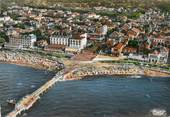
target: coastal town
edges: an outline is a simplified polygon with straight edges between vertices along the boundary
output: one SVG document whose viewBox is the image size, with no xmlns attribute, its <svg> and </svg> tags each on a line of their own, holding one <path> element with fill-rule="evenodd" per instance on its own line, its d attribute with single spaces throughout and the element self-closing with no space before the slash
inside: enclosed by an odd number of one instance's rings
<svg viewBox="0 0 170 117">
<path fill-rule="evenodd" d="M 90 8 L 87 4 L 74 4 L 75 8 L 69 4 L 63 4 L 57 3 L 53 5 L 49 6 L 36 7 L 31 5 L 20 5 L 13 3 L 14 4 L 0 11 L 0 63 L 13 64 L 51 71 L 56 75 L 32 93 L 28 94 L 15 104 L 15 108 L 5 116 L 8 117 L 15 117 L 28 110 L 40 99 L 41 95 L 45 93 L 58 82 L 89 79 L 90 78 L 97 78 L 93 76 L 104 76 L 105 79 L 108 76 L 116 76 L 115 79 L 119 76 L 124 76 L 124 78 L 131 78 L 135 79 L 147 77 L 152 78 L 170 78 L 170 12 L 157 7 L 149 7 L 145 8 L 139 7 L 106 7 L 99 4 Z M 10 101 L 15 102 L 12 100 L 8 100 Z M 149 98 L 151 97 L 147 94 Z"/>
<path fill-rule="evenodd" d="M 40 8 L 36 8 L 32 7 L 24 6 L 23 7 L 15 5 L 0 13 L 0 37 L 1 49 L 26 50 L 31 50 L 35 51 L 40 50 L 50 52 L 58 52 L 68 54 L 72 58 L 79 60 L 92 60 L 98 55 L 121 58 L 152 63 L 157 64 L 168 64 L 170 41 L 170 16 L 168 12 L 163 12 L 157 8 L 149 8 L 144 11 L 139 8 L 128 9 L 123 7 L 119 8 L 113 8 L 95 7 L 93 12 L 89 12 L 85 13 L 68 10 Z M 94 12 L 99 10 L 111 11 L 120 15 L 115 16 L 101 15 Z M 123 15 L 124 14 L 130 13 L 133 15 L 129 16 Z"/>
<path fill-rule="evenodd" d="M 67 9 L 59 4 L 57 4 L 58 7 L 45 8 L 13 5 L 12 7 L 8 7 L 6 11 L 1 11 L 0 16 L 0 33 L 1 53 L 0 61 L 23 65 L 48 69 L 57 71 L 64 68 L 68 71 L 76 67 L 78 69 L 88 64 L 93 70 L 93 66 L 89 63 L 105 62 L 107 65 L 110 62 L 121 64 L 132 64 L 140 67 L 140 71 L 146 72 L 146 67 L 157 69 L 157 71 L 162 71 L 168 73 L 170 69 L 168 64 L 170 55 L 169 51 L 170 43 L 170 17 L 169 12 L 165 12 L 158 8 L 150 8 L 146 9 L 138 8 L 127 8 L 121 7 L 117 8 L 95 7 L 94 6 L 93 11 L 83 12 L 79 10 Z M 101 14 L 100 11 L 111 12 L 118 15 Z M 115 69 L 110 75 L 117 74 Z M 128 74 L 125 69 L 124 74 Z"/>
</svg>

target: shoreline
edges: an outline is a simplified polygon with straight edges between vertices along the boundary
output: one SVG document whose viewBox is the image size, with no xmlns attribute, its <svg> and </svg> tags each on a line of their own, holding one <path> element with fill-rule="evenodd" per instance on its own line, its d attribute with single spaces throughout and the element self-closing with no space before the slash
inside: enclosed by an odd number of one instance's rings
<svg viewBox="0 0 170 117">
<path fill-rule="evenodd" d="M 35 69 L 48 71 L 55 72 L 55 71 L 44 68 L 45 67 L 35 65 L 22 63 L 18 63 L 6 61 L 0 61 L 0 64 L 10 64 L 8 65 L 12 64 L 10 65 L 15 65 L 23 67 L 26 67 Z"/>
<path fill-rule="evenodd" d="M 35 54 L 22 52 L 19 52 L 15 51 L 17 52 L 5 51 L 0 51 L 0 63 L 13 64 L 21 66 L 30 67 L 37 69 L 40 69 L 50 71 L 57 72 L 60 68 L 59 64 L 56 62 L 58 61 L 50 60 L 45 56 L 43 56 L 39 54 Z"/>
<path fill-rule="evenodd" d="M 67 74 L 68 75 L 71 73 L 67 73 L 63 76 L 65 77 L 64 80 L 69 81 L 78 80 L 82 80 L 91 79 L 91 77 L 95 77 L 95 78 L 99 76 L 107 76 L 116 77 L 114 76 L 118 77 L 122 77 L 122 79 L 130 78 L 131 79 L 139 79 L 144 77 L 157 78 L 166 78 L 170 77 L 170 73 L 169 75 L 165 73 L 161 72 L 156 72 L 158 71 L 154 70 L 149 69 L 146 74 L 146 71 L 143 72 L 145 73 L 137 74 L 98 74 L 86 75 L 79 77 L 67 78 Z M 25 67 L 29 67 L 30 68 L 42 70 L 54 72 L 56 75 L 57 71 L 51 70 L 50 70 L 40 65 L 39 66 L 30 64 L 23 63 L 19 63 L 6 61 L 0 61 L 0 64 L 11 64 Z M 154 74 L 152 73 L 155 72 Z M 161 75 L 162 74 L 164 75 Z"/>
<path fill-rule="evenodd" d="M 81 66 L 70 72 L 65 76 L 65 80 L 76 80 L 89 79 L 86 77 L 97 76 L 121 76 L 133 78 L 142 78 L 144 75 L 144 77 L 161 78 L 168 78 L 170 77 L 170 73 L 168 72 L 163 71 L 159 70 L 155 70 L 154 68 L 143 68 L 137 65 L 133 65 L 117 64 L 113 64 L 99 63 L 95 63 L 93 64 L 89 64 L 89 65 L 85 67 Z"/>
<path fill-rule="evenodd" d="M 70 59 L 68 64 L 66 61 L 64 61 L 65 66 L 68 68 L 64 69 L 69 71 L 67 72 L 69 73 L 65 73 L 64 78 L 66 80 L 80 80 L 86 78 L 84 77 L 93 76 L 100 76 L 104 75 L 115 76 L 134 76 L 138 78 L 140 77 L 138 76 L 146 76 L 150 77 L 159 78 L 170 77 L 170 72 L 160 71 L 162 70 L 151 68 L 145 68 L 139 66 L 139 65 L 120 63 L 116 63 L 112 64 L 96 62 L 88 63 L 89 64 L 79 62 L 77 61 L 72 61 Z M 31 67 L 31 68 L 44 70 L 49 71 L 56 73 L 61 69 L 57 61 L 51 60 L 50 60 L 45 56 L 43 56 L 37 53 L 37 54 L 28 53 L 24 52 L 20 52 L 16 51 L 17 52 L 5 51 L 0 51 L 0 63 L 11 64 L 27 67 Z M 69 64 L 72 64 L 74 64 L 70 66 L 70 68 L 73 70 L 69 70 Z M 76 65 L 79 67 L 74 67 L 74 65 Z"/>
<path fill-rule="evenodd" d="M 114 77 L 121 77 L 121 79 L 139 79 L 147 77 L 156 79 L 165 78 L 170 78 L 170 76 L 160 76 L 162 77 L 159 76 L 145 75 L 144 74 L 138 75 L 133 74 L 135 75 L 129 75 L 121 74 L 123 75 L 117 74 L 112 75 L 114 74 L 111 75 L 107 74 L 103 74 L 101 75 L 88 75 L 81 77 L 71 78 L 67 79 L 69 78 L 65 78 L 66 81 L 83 80 L 96 79 L 98 78 L 96 77 L 102 77 L 100 76 L 107 77 L 105 76 Z M 95 78 L 92 78 L 93 77 Z"/>
</svg>

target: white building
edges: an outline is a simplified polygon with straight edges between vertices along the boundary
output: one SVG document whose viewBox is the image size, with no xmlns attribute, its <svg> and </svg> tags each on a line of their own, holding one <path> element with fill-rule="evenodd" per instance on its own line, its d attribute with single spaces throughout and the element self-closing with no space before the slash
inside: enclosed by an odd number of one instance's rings
<svg viewBox="0 0 170 117">
<path fill-rule="evenodd" d="M 160 52 L 156 51 L 154 51 L 154 52 L 149 54 L 148 57 L 148 61 L 152 63 L 163 63 L 164 64 L 168 62 L 169 49 L 168 51 L 168 49 L 164 47 L 163 50 L 162 48 Z"/>
<path fill-rule="evenodd" d="M 92 14 L 88 14 L 88 17 L 86 17 L 92 19 L 90 18 L 94 19 L 92 18 L 96 19 L 99 19 L 100 17 L 100 15 L 96 15 L 95 13 L 90 13 Z"/>
<path fill-rule="evenodd" d="M 79 51 L 80 51 L 86 47 L 87 43 L 87 33 L 83 34 L 78 34 L 71 36 L 73 37 L 69 39 L 69 48 L 73 48 L 78 50 Z"/>
<path fill-rule="evenodd" d="M 13 20 L 8 16 L 4 16 L 6 17 L 0 17 L 0 22 L 5 22 Z"/>
<path fill-rule="evenodd" d="M 9 42 L 5 44 L 6 49 L 7 48 L 14 49 L 20 49 L 21 47 L 21 36 L 19 35 L 20 34 L 15 31 L 10 31 L 12 32 L 7 32 L 9 38 Z"/>
<path fill-rule="evenodd" d="M 69 39 L 71 38 L 71 34 L 63 33 L 57 33 L 53 34 L 50 38 L 50 44 L 63 45 L 69 46 Z"/>
<path fill-rule="evenodd" d="M 56 33 L 50 37 L 50 44 L 53 45 L 62 45 L 66 46 L 65 50 L 68 51 L 72 51 L 79 52 L 86 47 L 87 43 L 87 35 L 86 33 L 82 34 L 72 34 L 68 33 L 70 34 L 66 33 Z"/>
<path fill-rule="evenodd" d="M 108 26 L 107 25 L 103 25 L 100 29 L 100 31 L 102 35 L 106 35 L 108 31 Z"/>
<path fill-rule="evenodd" d="M 35 43 L 37 40 L 37 39 L 36 35 L 32 34 L 28 34 L 30 35 L 24 35 L 22 38 L 21 42 L 21 46 L 24 48 L 33 48 Z"/>
<path fill-rule="evenodd" d="M 18 34 L 18 35 L 9 36 L 9 41 L 5 46 L 6 48 L 17 49 L 29 48 L 33 48 L 35 43 L 37 39 L 35 35 L 34 34 L 24 35 L 22 36 Z"/>
</svg>

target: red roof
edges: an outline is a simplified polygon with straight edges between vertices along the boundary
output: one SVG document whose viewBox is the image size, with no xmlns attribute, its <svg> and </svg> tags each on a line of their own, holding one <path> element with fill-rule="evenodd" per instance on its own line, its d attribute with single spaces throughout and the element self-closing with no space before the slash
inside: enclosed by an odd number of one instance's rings
<svg viewBox="0 0 170 117">
<path fill-rule="evenodd" d="M 120 49 L 125 45 L 122 43 L 117 44 L 114 48 L 119 49 Z"/>
</svg>

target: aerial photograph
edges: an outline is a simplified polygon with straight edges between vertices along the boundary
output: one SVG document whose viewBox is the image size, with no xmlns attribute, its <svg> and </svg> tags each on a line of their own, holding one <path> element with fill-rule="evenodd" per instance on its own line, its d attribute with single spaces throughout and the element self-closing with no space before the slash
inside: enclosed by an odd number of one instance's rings
<svg viewBox="0 0 170 117">
<path fill-rule="evenodd" d="M 170 117 L 170 0 L 0 0 L 0 117 Z"/>
</svg>

